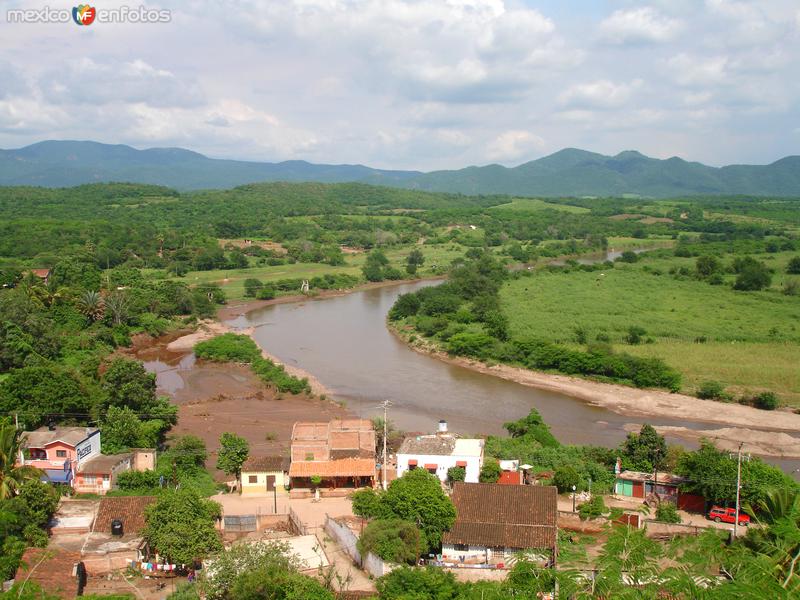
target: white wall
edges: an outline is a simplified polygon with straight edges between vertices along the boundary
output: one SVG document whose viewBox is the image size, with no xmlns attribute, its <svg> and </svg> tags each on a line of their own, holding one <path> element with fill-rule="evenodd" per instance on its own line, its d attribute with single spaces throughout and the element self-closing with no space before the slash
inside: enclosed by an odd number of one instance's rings
<svg viewBox="0 0 800 600">
<path fill-rule="evenodd" d="M 469 483 L 477 483 L 479 480 L 479 475 L 481 467 L 481 458 L 474 456 L 444 455 L 427 455 L 397 454 L 397 473 L 400 478 L 408 469 L 408 460 L 417 460 L 417 468 L 424 468 L 425 464 L 437 464 L 437 469 L 436 474 L 441 481 L 447 481 L 447 472 L 449 468 L 455 467 L 457 462 L 462 461 L 467 463 L 465 481 Z"/>
<path fill-rule="evenodd" d="M 87 439 L 86 439 L 75 446 L 76 450 L 77 464 L 80 465 L 90 458 L 100 453 L 101 449 L 101 435 L 99 431 L 97 431 Z"/>
</svg>

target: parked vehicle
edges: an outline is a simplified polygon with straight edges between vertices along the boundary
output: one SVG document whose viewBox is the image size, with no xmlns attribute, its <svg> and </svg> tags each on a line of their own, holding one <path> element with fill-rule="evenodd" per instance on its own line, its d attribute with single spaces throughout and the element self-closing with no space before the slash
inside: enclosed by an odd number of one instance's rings
<svg viewBox="0 0 800 600">
<path fill-rule="evenodd" d="M 737 521 L 736 514 L 736 510 L 733 508 L 728 508 L 718 507 L 714 506 L 709 512 L 707 516 L 708 519 L 717 522 L 735 523 Z M 738 524 L 741 526 L 748 526 L 750 522 L 750 516 L 740 512 L 738 516 Z"/>
</svg>

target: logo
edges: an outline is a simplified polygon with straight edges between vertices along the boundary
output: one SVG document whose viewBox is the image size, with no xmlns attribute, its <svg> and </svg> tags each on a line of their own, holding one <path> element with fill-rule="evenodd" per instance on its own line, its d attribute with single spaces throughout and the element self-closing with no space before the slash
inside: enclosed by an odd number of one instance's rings
<svg viewBox="0 0 800 600">
<path fill-rule="evenodd" d="M 83 5 L 83 4 L 76 7 L 73 7 L 72 16 L 76 24 L 83 26 L 87 26 L 92 24 L 96 17 L 96 9 L 88 5 Z"/>
</svg>

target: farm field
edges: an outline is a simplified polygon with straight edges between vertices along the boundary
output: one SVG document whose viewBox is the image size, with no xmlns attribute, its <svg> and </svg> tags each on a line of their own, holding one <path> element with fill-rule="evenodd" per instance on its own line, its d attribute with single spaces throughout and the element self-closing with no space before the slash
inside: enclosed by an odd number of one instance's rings
<svg viewBox="0 0 800 600">
<path fill-rule="evenodd" d="M 617 263 L 614 268 L 600 271 L 540 272 L 508 282 L 501 289 L 501 307 L 510 320 L 510 330 L 515 338 L 538 337 L 579 347 L 579 337 L 587 342 L 609 341 L 616 349 L 640 356 L 658 357 L 682 373 L 684 391 L 693 394 L 704 381 L 718 381 L 736 395 L 770 390 L 778 394 L 785 403 L 800 405 L 800 298 L 784 295 L 777 289 L 784 279 L 798 276 L 776 275 L 771 289 L 757 292 L 737 292 L 727 285 L 714 286 L 691 278 L 676 279 L 667 272 L 670 266 L 694 266 L 694 258 L 650 258 L 634 264 Z M 640 327 L 645 331 L 642 343 L 633 346 L 625 341 L 631 326 Z M 774 257 L 775 267 L 783 266 L 788 260 L 788 255 Z"/>
</svg>

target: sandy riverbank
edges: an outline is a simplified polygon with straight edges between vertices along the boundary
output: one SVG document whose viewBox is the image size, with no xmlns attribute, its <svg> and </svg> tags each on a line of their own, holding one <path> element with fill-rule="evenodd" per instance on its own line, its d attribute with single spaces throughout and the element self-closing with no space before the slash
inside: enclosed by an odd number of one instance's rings
<svg viewBox="0 0 800 600">
<path fill-rule="evenodd" d="M 663 428 L 669 434 L 691 439 L 706 437 L 717 439 L 724 448 L 745 440 L 750 452 L 777 457 L 800 457 L 800 439 L 787 434 L 800 432 L 800 415 L 787 411 L 765 411 L 737 404 L 728 404 L 659 390 L 643 389 L 593 381 L 569 376 L 543 373 L 506 365 L 489 365 L 483 362 L 462 357 L 452 357 L 418 339 L 412 343 L 405 332 L 401 332 L 389 325 L 390 330 L 414 350 L 451 364 L 532 387 L 564 394 L 623 415 L 638 417 L 660 417 L 686 421 L 719 424 L 727 427 L 698 431 L 681 427 Z"/>
</svg>

